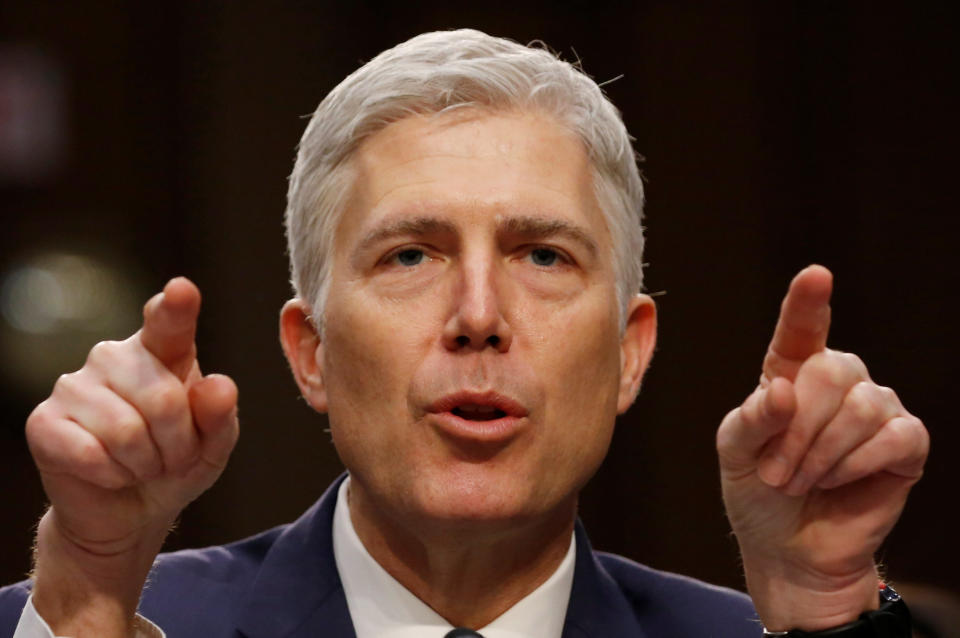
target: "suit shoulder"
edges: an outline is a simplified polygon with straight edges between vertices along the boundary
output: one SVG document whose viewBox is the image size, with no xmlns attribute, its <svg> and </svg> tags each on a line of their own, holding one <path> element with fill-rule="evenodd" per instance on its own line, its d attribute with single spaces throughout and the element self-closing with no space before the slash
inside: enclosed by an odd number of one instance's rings
<svg viewBox="0 0 960 638">
<path fill-rule="evenodd" d="M 160 554 L 157 558 L 141 597 L 140 613 L 164 628 L 177 627 L 184 617 L 194 618 L 193 624 L 202 624 L 210 615 L 210 610 L 218 610 L 218 614 L 227 615 L 237 610 L 237 601 L 242 600 L 265 558 L 286 526 L 280 526 L 248 538 L 225 545 L 196 549 L 188 549 Z M 208 627 L 208 636 L 218 635 L 214 627 Z"/>
<path fill-rule="evenodd" d="M 282 525 L 247 538 L 227 544 L 197 549 L 187 549 L 159 554 L 151 573 L 149 583 L 159 582 L 164 579 L 174 577 L 180 580 L 195 578 L 210 581 L 229 581 L 254 571 L 258 568 L 276 540 L 287 526 Z"/>
<path fill-rule="evenodd" d="M 741 636 L 760 635 L 761 627 L 751 600 L 747 594 L 725 587 L 709 584 L 690 577 L 653 569 L 617 555 L 595 551 L 595 555 L 605 571 L 614 581 L 639 614 L 659 617 L 665 625 L 676 628 L 680 635 L 687 635 L 684 631 L 692 632 L 701 631 L 705 628 L 722 628 L 722 635 Z M 694 633 L 688 635 L 703 635 Z"/>
<path fill-rule="evenodd" d="M 0 636 L 12 636 L 18 623 L 24 607 L 32 589 L 32 581 L 23 581 L 0 588 Z"/>
</svg>

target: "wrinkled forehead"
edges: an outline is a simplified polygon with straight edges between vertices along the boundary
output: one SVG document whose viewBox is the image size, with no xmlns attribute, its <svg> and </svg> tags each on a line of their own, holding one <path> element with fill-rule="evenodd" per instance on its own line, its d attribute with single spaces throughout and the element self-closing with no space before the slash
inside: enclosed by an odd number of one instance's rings
<svg viewBox="0 0 960 638">
<path fill-rule="evenodd" d="M 450 221 L 474 224 L 488 217 L 521 216 L 554 219 L 582 228 L 609 255 L 610 231 L 596 199 L 592 167 L 582 141 L 550 115 L 527 112 L 491 112 L 485 109 L 466 108 L 444 113 L 411 116 L 390 124 L 365 140 L 351 158 L 352 185 L 338 228 L 336 252 L 349 249 L 350 243 L 386 218 L 409 216 L 440 215 Z M 460 214 L 463 210 L 475 213 L 468 219 Z M 477 217 L 477 211 L 485 212 L 487 217 Z"/>
</svg>

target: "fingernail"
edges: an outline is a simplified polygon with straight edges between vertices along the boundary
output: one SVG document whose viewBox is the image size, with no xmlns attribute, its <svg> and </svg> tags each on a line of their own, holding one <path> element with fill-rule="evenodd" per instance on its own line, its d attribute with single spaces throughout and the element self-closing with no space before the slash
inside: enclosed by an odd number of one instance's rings
<svg viewBox="0 0 960 638">
<path fill-rule="evenodd" d="M 773 487 L 778 487 L 784 483 L 788 477 L 789 469 L 789 465 L 787 459 L 779 454 L 770 458 L 759 467 L 758 471 L 758 475 L 764 482 Z"/>
</svg>

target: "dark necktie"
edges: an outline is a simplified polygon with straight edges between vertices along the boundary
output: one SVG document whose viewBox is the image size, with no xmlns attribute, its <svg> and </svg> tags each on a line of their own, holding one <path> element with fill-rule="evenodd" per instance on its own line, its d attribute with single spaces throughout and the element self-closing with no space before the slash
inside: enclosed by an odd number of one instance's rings
<svg viewBox="0 0 960 638">
<path fill-rule="evenodd" d="M 483 638 L 482 635 L 472 630 L 465 628 L 454 628 L 445 635 L 445 638 Z"/>
</svg>

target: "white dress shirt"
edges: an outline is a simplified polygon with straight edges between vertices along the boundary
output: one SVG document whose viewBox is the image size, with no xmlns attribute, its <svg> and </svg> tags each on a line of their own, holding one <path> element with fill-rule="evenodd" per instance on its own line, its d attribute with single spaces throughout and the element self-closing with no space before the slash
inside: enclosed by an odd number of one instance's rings
<svg viewBox="0 0 960 638">
<path fill-rule="evenodd" d="M 343 586 L 349 611 L 358 638 L 441 638 L 454 627 L 410 592 L 377 563 L 362 544 L 351 522 L 347 493 L 350 478 L 341 483 L 334 514 L 333 539 L 335 561 Z M 485 638 L 560 638 L 572 587 L 575 559 L 575 544 L 572 534 L 569 549 L 557 570 L 540 586 L 480 631 Z M 40 616 L 33 605 L 31 595 L 25 606 L 13 638 L 56 638 L 49 626 Z M 135 638 L 165 638 L 164 631 L 138 614 L 136 621 Z"/>
<path fill-rule="evenodd" d="M 55 637 L 50 627 L 37 612 L 32 603 L 32 594 L 27 602 L 12 638 L 62 638 Z M 165 638 L 165 633 L 155 625 L 138 614 L 135 620 L 135 629 L 134 638 Z"/>
<path fill-rule="evenodd" d="M 348 498 L 349 478 L 340 485 L 334 514 L 333 531 L 334 555 L 357 638 L 441 638 L 454 627 L 403 586 L 376 562 L 363 545 L 355 531 L 350 517 Z M 486 638 L 560 638 L 572 587 L 575 561 L 575 544 L 572 533 L 569 548 L 558 569 L 541 585 L 488 625 L 478 630 Z"/>
</svg>

